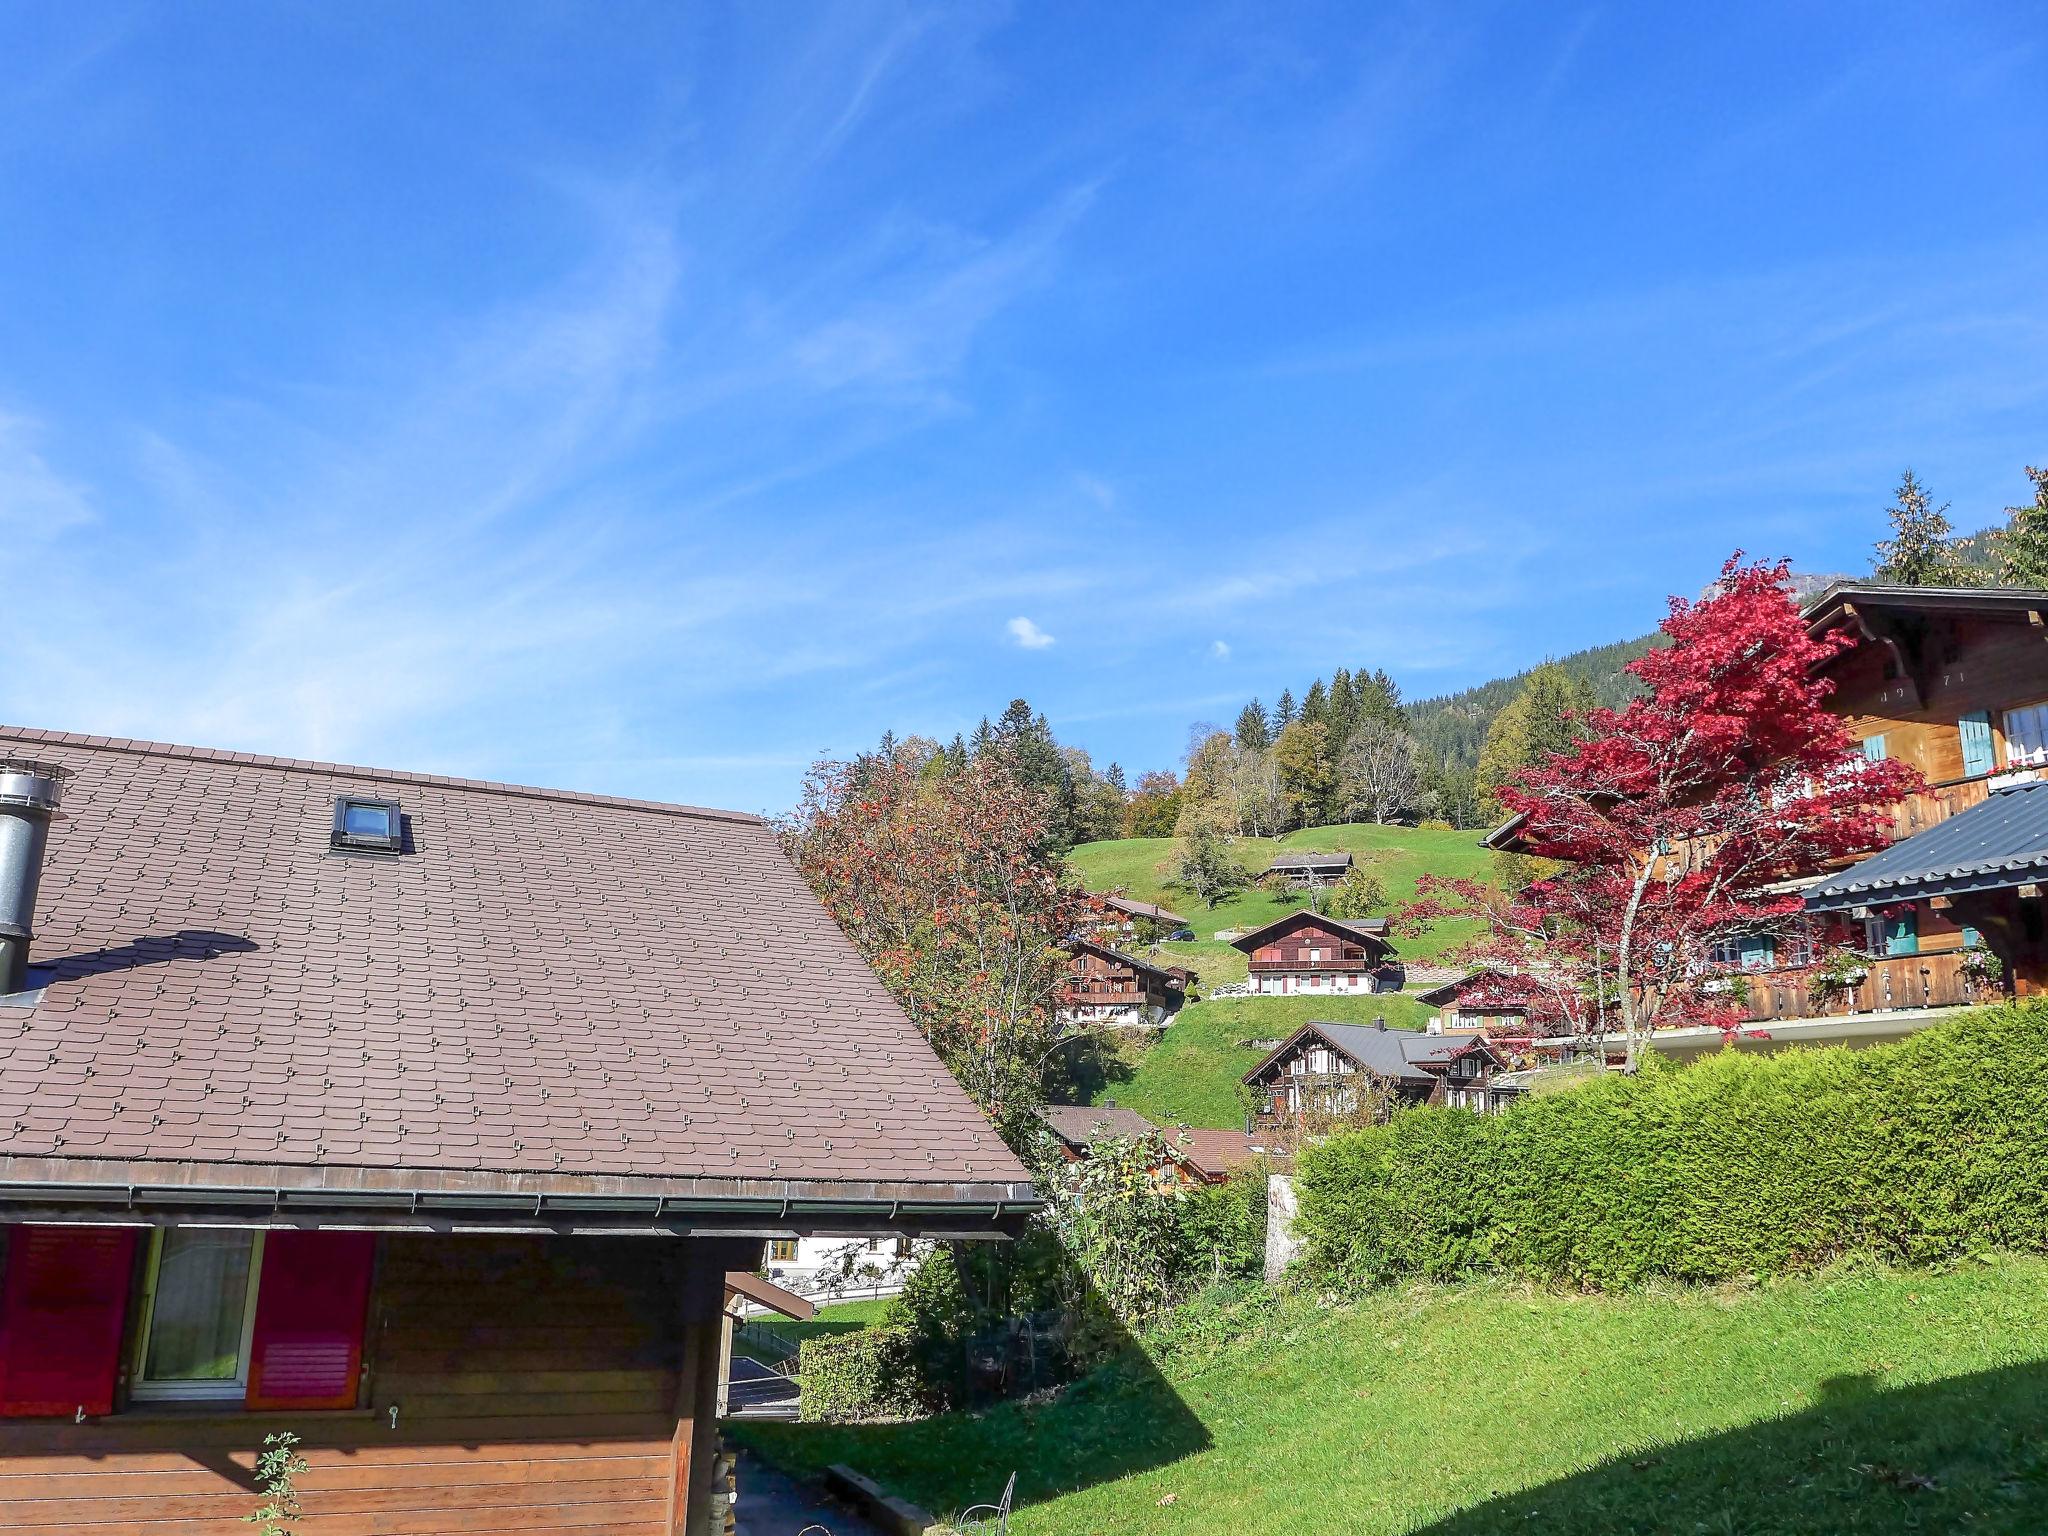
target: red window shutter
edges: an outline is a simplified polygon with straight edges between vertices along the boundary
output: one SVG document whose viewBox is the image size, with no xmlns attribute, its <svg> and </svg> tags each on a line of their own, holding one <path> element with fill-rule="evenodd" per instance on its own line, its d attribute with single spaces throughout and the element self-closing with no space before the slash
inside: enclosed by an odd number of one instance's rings
<svg viewBox="0 0 2048 1536">
<path fill-rule="evenodd" d="M 266 1235 L 251 1350 L 247 1406 L 252 1409 L 334 1409 L 355 1408 L 375 1241 L 370 1233 L 272 1231 Z"/>
<path fill-rule="evenodd" d="M 0 1417 L 72 1416 L 81 1408 L 90 1415 L 112 1412 L 133 1269 L 136 1229 L 17 1225 L 9 1234 L 4 1284 L 0 1284 Z"/>
</svg>

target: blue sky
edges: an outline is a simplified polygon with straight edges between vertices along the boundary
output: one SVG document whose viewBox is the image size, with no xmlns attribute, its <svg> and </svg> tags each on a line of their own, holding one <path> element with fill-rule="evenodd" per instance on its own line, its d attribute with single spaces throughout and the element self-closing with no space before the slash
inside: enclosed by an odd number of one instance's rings
<svg viewBox="0 0 2048 1536">
<path fill-rule="evenodd" d="M 906 731 L 949 736 L 1021 693 L 1100 762 L 1171 764 L 1190 724 L 1340 665 L 1386 667 L 1417 697 L 1643 630 L 1735 547 L 1861 572 L 1898 471 L 1910 462 L 1967 528 L 1991 522 L 2048 453 L 2048 14 L 2035 4 L 1634 6 L 355 4 L 55 5 L 5 0 L 0 25 L 0 522 L 11 552 L 0 715 L 14 721 L 770 809 L 788 805 L 806 761 Z"/>
</svg>

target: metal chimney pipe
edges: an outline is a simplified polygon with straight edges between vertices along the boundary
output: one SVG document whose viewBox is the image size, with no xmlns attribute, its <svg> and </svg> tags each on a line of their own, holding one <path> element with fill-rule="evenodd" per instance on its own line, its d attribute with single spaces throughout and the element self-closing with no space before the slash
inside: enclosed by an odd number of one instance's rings
<svg viewBox="0 0 2048 1536">
<path fill-rule="evenodd" d="M 0 992 L 17 993 L 27 989 L 28 957 L 49 826 L 61 800 L 59 771 L 34 764 L 0 762 Z"/>
</svg>

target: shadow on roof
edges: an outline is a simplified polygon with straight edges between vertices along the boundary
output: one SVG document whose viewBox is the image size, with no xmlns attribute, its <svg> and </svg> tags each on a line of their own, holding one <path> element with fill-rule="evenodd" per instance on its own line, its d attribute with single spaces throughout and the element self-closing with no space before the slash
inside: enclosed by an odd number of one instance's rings
<svg viewBox="0 0 2048 1536">
<path fill-rule="evenodd" d="M 211 930 L 185 929 L 170 934 L 147 936 L 113 948 L 36 960 L 31 968 L 37 975 L 37 984 L 83 978 L 179 960 L 210 960 L 226 955 L 256 952 L 261 946 L 245 936 Z"/>
</svg>

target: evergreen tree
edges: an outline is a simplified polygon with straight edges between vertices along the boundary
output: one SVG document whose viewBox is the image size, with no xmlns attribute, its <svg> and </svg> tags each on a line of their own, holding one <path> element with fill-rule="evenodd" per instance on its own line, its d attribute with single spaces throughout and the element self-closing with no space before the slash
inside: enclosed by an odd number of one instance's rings
<svg viewBox="0 0 2048 1536">
<path fill-rule="evenodd" d="M 1121 795 L 1128 794 L 1128 789 L 1125 774 L 1118 762 L 1113 761 L 1103 776 L 1106 783 Z"/>
<path fill-rule="evenodd" d="M 1261 702 L 1255 697 L 1244 709 L 1238 718 L 1234 734 L 1238 745 L 1250 750 L 1263 750 L 1271 744 L 1271 726 Z"/>
<path fill-rule="evenodd" d="M 1272 721 L 1272 735 L 1277 736 L 1285 727 L 1293 722 L 1297 713 L 1296 704 L 1290 690 L 1284 688 L 1276 704 Z"/>
<path fill-rule="evenodd" d="M 1362 671 L 1355 675 L 1353 685 L 1357 716 L 1360 721 L 1372 720 L 1402 729 L 1408 729 L 1409 723 L 1400 702 L 1400 688 L 1384 669 L 1377 669 L 1369 675 Z"/>
<path fill-rule="evenodd" d="M 1571 751 L 1584 733 L 1584 715 L 1596 706 L 1591 686 L 1551 660 L 1532 670 L 1518 695 L 1496 716 L 1481 751 L 1476 777 L 1482 813 L 1495 823 L 1506 815 L 1495 793 L 1523 769 L 1544 764 L 1554 754 Z"/>
<path fill-rule="evenodd" d="M 1935 509 L 1926 491 L 1908 467 L 1895 494 L 1895 503 L 1888 510 L 1894 536 L 1877 544 L 1875 577 L 1883 582 L 1920 587 L 1981 585 L 1981 572 L 1966 562 L 1958 550 L 1947 514 L 1948 504 Z"/>
<path fill-rule="evenodd" d="M 1357 721 L 1357 702 L 1354 694 L 1351 674 L 1340 666 L 1332 675 L 1329 696 L 1329 712 L 1326 722 L 1334 751 L 1341 752 L 1343 744 L 1349 737 Z"/>
<path fill-rule="evenodd" d="M 980 750 L 1000 758 L 1020 783 L 1051 801 L 1049 823 L 1054 840 L 1048 851 L 1064 854 L 1085 831 L 1079 824 L 1077 783 L 1071 765 L 1054 738 L 1044 714 L 1033 714 L 1027 702 L 1020 698 L 1012 701 L 989 732 L 988 745 Z"/>
<path fill-rule="evenodd" d="M 1319 677 L 1313 683 L 1302 701 L 1297 718 L 1303 722 L 1327 726 L 1329 713 L 1328 691 L 1323 681 Z"/>
<path fill-rule="evenodd" d="M 2032 504 L 2007 508 L 2008 526 L 2000 533 L 1997 543 L 2000 581 L 2005 585 L 2048 589 L 2048 470 L 2029 466 L 2024 470 L 2035 488 Z"/>
</svg>

